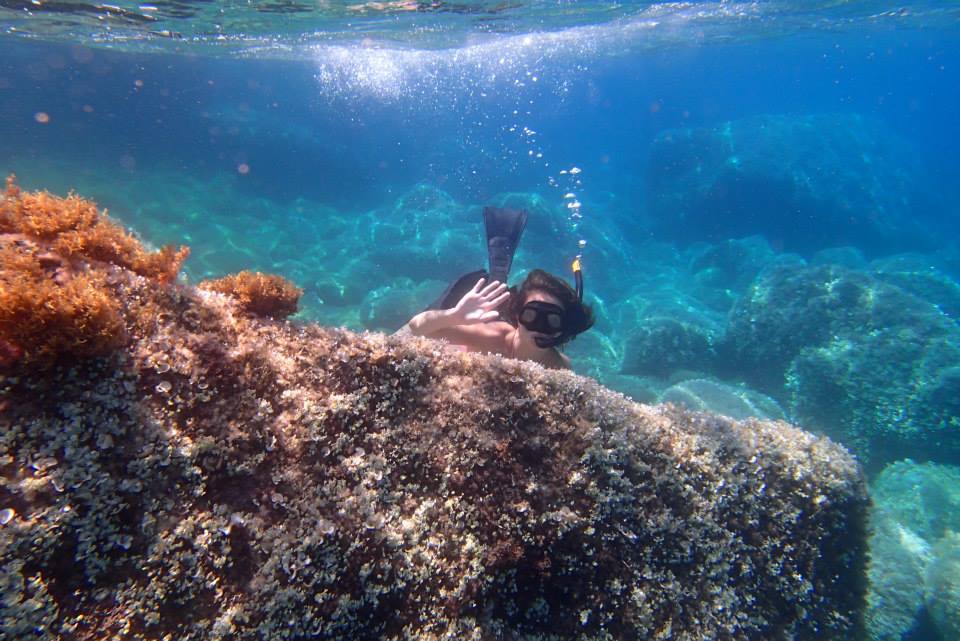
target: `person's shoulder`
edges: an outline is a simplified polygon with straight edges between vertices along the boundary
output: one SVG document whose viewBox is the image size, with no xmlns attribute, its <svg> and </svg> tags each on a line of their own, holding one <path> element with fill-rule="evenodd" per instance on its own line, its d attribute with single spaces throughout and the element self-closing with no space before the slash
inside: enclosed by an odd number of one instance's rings
<svg viewBox="0 0 960 641">
<path fill-rule="evenodd" d="M 550 350 L 549 355 L 542 364 L 553 369 L 559 369 L 572 370 L 571 360 L 566 355 L 554 348 L 555 349 Z"/>
<path fill-rule="evenodd" d="M 512 330 L 512 326 L 505 322 L 499 321 L 494 322 L 454 326 L 440 330 L 428 336 L 430 338 L 439 338 L 444 339 L 454 344 L 465 345 L 472 351 L 502 351 L 502 345 L 506 342 L 506 338 Z"/>
</svg>

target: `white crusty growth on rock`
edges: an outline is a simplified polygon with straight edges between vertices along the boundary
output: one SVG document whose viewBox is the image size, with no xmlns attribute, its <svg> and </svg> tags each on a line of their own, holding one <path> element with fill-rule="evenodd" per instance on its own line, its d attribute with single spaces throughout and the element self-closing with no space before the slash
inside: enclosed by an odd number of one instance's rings
<svg viewBox="0 0 960 641">
<path fill-rule="evenodd" d="M 129 329 L 125 347 L 108 358 L 66 363 L 41 371 L 3 370 L 0 424 L 0 551 L 3 628 L 10 638 L 99 639 L 395 639 L 843 639 L 860 630 L 866 497 L 858 466 L 842 447 L 780 422 L 737 422 L 669 407 L 639 406 L 583 377 L 497 357 L 442 353 L 432 342 L 291 325 L 244 315 L 229 299 L 127 275 L 110 281 Z M 135 314 L 146 305 L 164 311 L 147 327 Z"/>
</svg>

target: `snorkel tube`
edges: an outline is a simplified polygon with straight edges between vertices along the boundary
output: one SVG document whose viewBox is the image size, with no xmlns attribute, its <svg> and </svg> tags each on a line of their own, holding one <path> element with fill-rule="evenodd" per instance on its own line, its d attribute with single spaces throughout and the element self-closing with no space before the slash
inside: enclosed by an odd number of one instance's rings
<svg viewBox="0 0 960 641">
<path fill-rule="evenodd" d="M 581 257 L 579 254 L 574 260 L 571 267 L 574 274 L 577 298 L 578 298 L 578 302 L 582 303 L 583 297 L 583 279 L 581 267 Z"/>
</svg>

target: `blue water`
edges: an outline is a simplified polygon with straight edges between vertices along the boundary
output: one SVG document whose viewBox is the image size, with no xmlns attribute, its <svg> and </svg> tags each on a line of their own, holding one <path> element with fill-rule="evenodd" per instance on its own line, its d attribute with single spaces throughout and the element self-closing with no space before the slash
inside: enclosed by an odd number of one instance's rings
<svg viewBox="0 0 960 641">
<path fill-rule="evenodd" d="M 290 14 L 224 7 L 223 19 L 205 5 L 181 19 L 136 2 L 117 6 L 150 19 L 135 19 L 108 8 L 62 16 L 0 1 L 0 172 L 17 174 L 21 186 L 89 196 L 153 244 L 186 243 L 194 250 L 185 270 L 191 282 L 247 268 L 284 274 L 304 289 L 300 321 L 393 332 L 459 274 L 484 266 L 479 212 L 487 203 L 527 207 L 532 218 L 515 264 L 515 279 L 538 265 L 567 277 L 570 259 L 582 252 L 588 301 L 597 312 L 597 326 L 567 348 L 576 370 L 644 402 L 670 401 L 733 415 L 784 418 L 843 442 L 862 458 L 872 483 L 883 484 L 887 467 L 902 459 L 960 465 L 960 249 L 957 239 L 960 192 L 960 11 L 951 3 L 693 3 L 684 5 L 528 2 L 503 10 L 498 3 L 449 3 L 428 12 L 346 3 Z M 888 626 L 871 613 L 874 638 L 948 639 L 960 623 L 937 617 L 939 598 L 928 593 Z M 878 511 L 936 551 L 952 528 L 927 529 L 900 516 L 894 503 L 914 500 L 906 492 L 889 491 Z M 929 505 L 938 522 L 960 523 L 960 489 Z M 876 570 L 873 591 L 891 599 L 883 570 Z M 568 192 L 582 203 L 580 222 L 570 216 Z M 936 472 L 918 471 L 919 485 L 936 484 Z M 941 560 L 927 550 L 921 563 L 934 568 Z M 922 571 L 909 589 L 924 595 Z"/>
</svg>

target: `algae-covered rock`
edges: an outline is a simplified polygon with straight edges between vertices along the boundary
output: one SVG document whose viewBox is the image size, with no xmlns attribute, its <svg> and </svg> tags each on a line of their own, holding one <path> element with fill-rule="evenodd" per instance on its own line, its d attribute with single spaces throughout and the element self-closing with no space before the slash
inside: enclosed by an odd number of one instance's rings
<svg viewBox="0 0 960 641">
<path fill-rule="evenodd" d="M 960 284 L 942 269 L 938 262 L 928 256 L 915 254 L 901 254 L 873 261 L 870 266 L 871 272 L 879 279 L 897 286 L 935 305 L 945 314 L 955 320 L 960 318 Z"/>
<path fill-rule="evenodd" d="M 291 325 L 242 313 L 237 303 L 224 295 L 151 280 L 89 260 L 86 269 L 108 273 L 103 285 L 115 299 L 126 330 L 115 353 L 82 359 L 73 355 L 40 372 L 12 359 L 0 371 L 0 620 L 7 638 L 84 639 L 642 639 L 846 639 L 859 632 L 862 620 L 866 495 L 859 468 L 843 447 L 781 423 L 731 420 L 672 408 L 637 405 L 578 376 L 496 357 L 447 352 L 440 343 Z"/>
<path fill-rule="evenodd" d="M 372 289 L 364 298 L 359 307 L 360 318 L 364 326 L 372 330 L 392 332 L 404 326 L 406 322 L 429 305 L 444 289 L 444 285 L 437 282 L 428 282 L 418 285 L 408 278 L 394 278 L 389 285 Z"/>
<path fill-rule="evenodd" d="M 928 567 L 926 579 L 926 607 L 943 639 L 960 639 L 960 532 L 950 531 L 937 545 L 933 552 L 934 560 Z"/>
<path fill-rule="evenodd" d="M 743 377 L 750 385 L 782 401 L 791 417 L 808 428 L 821 430 L 850 447 L 874 469 L 900 457 L 906 446 L 914 455 L 944 462 L 960 461 L 960 433 L 955 412 L 959 378 L 952 374 L 960 364 L 960 328 L 932 303 L 867 274 L 835 265 L 820 265 L 808 267 L 778 267 L 763 273 L 733 308 L 720 350 L 725 378 Z"/>
<path fill-rule="evenodd" d="M 665 317 L 647 318 L 638 326 L 632 330 L 626 344 L 621 373 L 630 375 L 666 377 L 677 370 L 684 369 L 698 371 L 709 371 L 713 366 L 714 356 L 713 336 L 708 328 L 691 323 Z"/>
<path fill-rule="evenodd" d="M 708 243 L 691 249 L 693 256 L 690 262 L 690 271 L 695 274 L 702 274 L 708 285 L 717 288 L 746 289 L 758 273 L 767 266 L 784 258 L 776 253 L 764 237 L 757 235 L 744 238 L 727 239 L 714 243 Z"/>
<path fill-rule="evenodd" d="M 852 269 L 861 269 L 867 266 L 867 261 L 860 249 L 852 246 L 846 246 L 842 247 L 833 247 L 821 250 L 815 253 L 811 256 L 810 263 L 816 265 L 830 265 L 828 264 L 840 265 Z"/>
<path fill-rule="evenodd" d="M 960 467 L 904 460 L 892 464 L 883 469 L 871 485 L 874 508 L 871 512 L 871 521 L 868 606 L 866 619 L 869 638 L 875 641 L 898 641 L 917 625 L 925 604 L 944 640 L 958 637 L 947 632 L 960 626 L 960 609 L 950 609 L 950 603 L 956 604 L 957 592 L 951 594 L 948 588 L 956 561 L 946 540 L 960 529 Z"/>
<path fill-rule="evenodd" d="M 3 497 L 12 515 L 1 531 L 7 627 L 24 634 L 40 625 L 50 638 L 129 635 L 133 638 L 357 638 L 591 638 L 665 636 L 683 639 L 744 638 L 842 638 L 857 626 L 862 587 L 864 493 L 856 465 L 840 447 L 779 423 L 744 423 L 633 404 L 581 378 L 499 358 L 441 355 L 436 344 L 271 323 L 239 316 L 225 297 L 173 289 L 157 295 L 133 278 L 118 286 L 123 299 L 160 302 L 168 311 L 151 332 L 111 359 L 66 367 L 39 378 L 22 371 L 4 378 Z"/>
<path fill-rule="evenodd" d="M 873 641 L 900 641 L 916 624 L 924 603 L 924 576 L 930 561 L 930 545 L 913 530 L 883 513 L 873 514 L 871 525 L 868 606 L 866 620 L 869 639 Z"/>
</svg>

